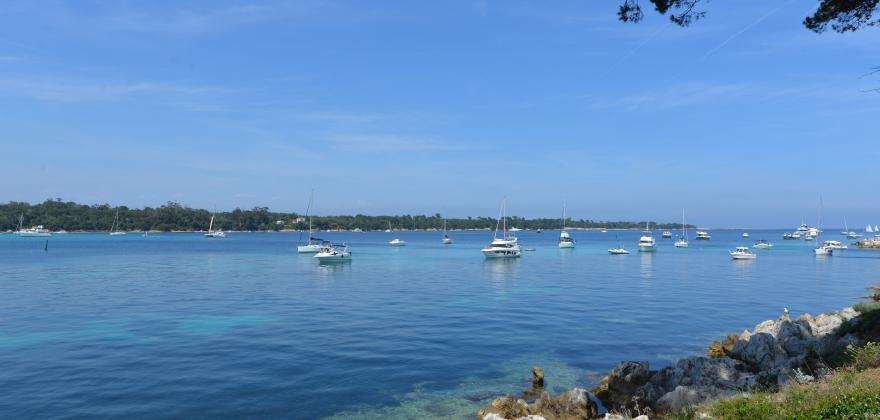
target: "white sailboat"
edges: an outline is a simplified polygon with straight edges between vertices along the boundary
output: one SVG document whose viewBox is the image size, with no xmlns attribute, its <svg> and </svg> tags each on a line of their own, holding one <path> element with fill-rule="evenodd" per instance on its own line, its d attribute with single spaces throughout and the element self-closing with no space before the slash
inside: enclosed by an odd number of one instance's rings
<svg viewBox="0 0 880 420">
<path fill-rule="evenodd" d="M 442 239 L 442 243 L 445 244 L 451 244 L 453 243 L 453 239 L 448 235 L 447 227 L 447 223 L 446 219 L 444 219 L 444 223 L 443 230 L 444 234 Z"/>
<path fill-rule="evenodd" d="M 213 225 L 215 217 L 215 216 L 216 215 L 212 214 L 209 224 L 208 232 L 204 235 L 205 237 L 212 238 L 225 238 L 226 236 L 225 232 L 221 230 L 213 230 Z"/>
<path fill-rule="evenodd" d="M 871 225 L 869 224 L 868 224 L 865 229 L 865 232 L 868 233 L 873 233 L 874 231 Z"/>
<path fill-rule="evenodd" d="M 618 235 L 617 238 L 618 243 L 616 248 L 614 248 L 608 249 L 608 253 L 612 255 L 625 255 L 630 253 L 629 251 L 623 248 Z"/>
<path fill-rule="evenodd" d="M 682 237 L 677 240 L 674 244 L 675 247 L 680 248 L 685 248 L 689 247 L 685 217 L 685 212 L 683 208 L 682 213 Z"/>
<path fill-rule="evenodd" d="M 815 255 L 820 256 L 829 256 L 833 254 L 834 247 L 829 245 L 825 243 L 821 243 L 823 244 L 818 245 L 814 250 Z M 815 230 L 815 236 L 812 238 L 817 238 L 821 233 L 822 199 L 820 195 L 819 200 L 819 206 L 817 214 L 817 227 Z M 813 232 L 811 229 L 811 235 Z"/>
<path fill-rule="evenodd" d="M 506 198 L 503 198 L 501 205 L 500 216 L 496 224 L 496 228 L 493 235 L 493 239 L 491 243 L 485 247 L 481 251 L 487 259 L 506 258 L 517 258 L 521 256 L 522 251 L 519 245 L 516 237 L 510 235 L 507 226 L 507 219 Z M 498 236 L 499 228 L 502 232 L 501 238 Z"/>
<path fill-rule="evenodd" d="M 346 243 L 338 244 L 333 244 L 328 241 L 323 241 L 320 249 L 313 257 L 322 263 L 329 263 L 351 261 L 351 253 Z"/>
<path fill-rule="evenodd" d="M 558 248 L 575 248 L 575 243 L 568 233 L 565 228 L 565 216 L 566 206 L 563 202 L 563 209 L 561 225 L 561 230 L 560 237 L 558 241 Z"/>
<path fill-rule="evenodd" d="M 119 210 L 117 206 L 113 224 L 111 225 L 111 229 L 109 233 L 109 235 L 114 236 L 124 235 L 128 234 L 124 231 L 121 231 L 117 230 L 119 227 L 118 219 L 119 215 Z"/>
<path fill-rule="evenodd" d="M 300 245 L 297 246 L 297 253 L 316 253 L 321 251 L 321 245 L 322 241 L 320 239 L 313 237 L 313 229 L 311 208 L 313 204 L 314 190 L 310 191 L 310 198 L 307 206 L 306 215 L 308 223 L 308 240 L 304 242 L 302 240 L 302 231 L 300 231 Z"/>
</svg>

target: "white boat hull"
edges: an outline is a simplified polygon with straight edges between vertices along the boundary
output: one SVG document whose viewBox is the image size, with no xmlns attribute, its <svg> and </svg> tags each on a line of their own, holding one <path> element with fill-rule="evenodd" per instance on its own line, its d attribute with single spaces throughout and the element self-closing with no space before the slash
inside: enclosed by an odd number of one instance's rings
<svg viewBox="0 0 880 420">
<path fill-rule="evenodd" d="M 629 251 L 628 251 L 624 249 L 609 249 L 608 252 L 609 254 L 614 255 L 624 255 L 629 254 Z"/>
<path fill-rule="evenodd" d="M 656 250 L 656 246 L 654 245 L 649 245 L 645 244 L 645 245 L 640 244 L 639 247 L 639 251 L 642 252 L 655 252 Z"/>
<path fill-rule="evenodd" d="M 730 253 L 731 257 L 734 260 L 751 260 L 756 259 L 756 255 L 752 254 L 751 254 Z"/>
<path fill-rule="evenodd" d="M 558 245 L 559 248 L 574 248 L 575 246 L 574 242 L 559 242 Z"/>
<path fill-rule="evenodd" d="M 833 249 L 828 247 L 821 247 L 819 248 L 815 248 L 814 251 L 815 255 L 828 256 L 832 255 L 833 253 Z"/>
<path fill-rule="evenodd" d="M 453 240 L 449 238 L 444 238 L 443 240 L 442 238 L 442 243 L 445 244 L 452 244 L 453 242 Z"/>
<path fill-rule="evenodd" d="M 496 259 L 513 258 L 517 258 L 521 256 L 521 250 L 517 249 L 483 249 L 482 252 L 486 259 Z"/>
<path fill-rule="evenodd" d="M 347 261 L 351 259 L 350 253 L 332 253 L 318 252 L 314 257 L 320 262 L 332 262 Z"/>
<path fill-rule="evenodd" d="M 26 232 L 17 232 L 16 235 L 22 237 L 47 237 L 51 236 L 51 233 L 46 233 Z"/>
<path fill-rule="evenodd" d="M 303 245 L 297 246 L 297 252 L 300 253 L 317 253 L 321 250 L 321 246 L 317 244 L 310 244 L 308 245 Z"/>
</svg>

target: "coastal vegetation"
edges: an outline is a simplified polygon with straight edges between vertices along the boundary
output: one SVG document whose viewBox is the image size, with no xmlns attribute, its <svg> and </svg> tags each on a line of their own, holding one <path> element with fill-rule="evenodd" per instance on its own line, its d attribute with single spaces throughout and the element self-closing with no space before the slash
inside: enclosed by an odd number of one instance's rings
<svg viewBox="0 0 880 420">
<path fill-rule="evenodd" d="M 231 211 L 217 212 L 192 208 L 177 202 L 169 202 L 159 207 L 130 208 L 126 206 L 118 206 L 119 216 L 119 230 L 200 231 L 207 230 L 213 213 L 215 217 L 214 229 L 237 231 L 304 230 L 308 228 L 308 221 L 304 214 L 271 211 L 266 207 L 256 207 L 246 210 L 238 208 Z M 42 225 L 51 230 L 86 231 L 100 231 L 109 230 L 114 220 L 117 208 L 107 204 L 86 205 L 58 199 L 35 204 L 20 202 L 11 202 L 0 205 L 0 231 L 17 230 L 20 222 L 24 226 Z M 313 228 L 317 230 L 356 230 L 370 231 L 390 229 L 410 230 L 442 229 L 444 222 L 443 215 L 400 215 L 376 216 L 359 214 L 350 215 L 312 216 Z M 566 226 L 573 229 L 586 228 L 631 229 L 643 228 L 648 222 L 653 228 L 672 229 L 681 229 L 681 223 L 660 223 L 645 221 L 603 221 L 567 219 Z M 489 217 L 448 218 L 447 225 L 449 230 L 494 229 L 497 219 Z M 561 223 L 558 218 L 528 219 L 516 216 L 507 218 L 509 226 L 524 229 L 557 229 Z"/>
</svg>

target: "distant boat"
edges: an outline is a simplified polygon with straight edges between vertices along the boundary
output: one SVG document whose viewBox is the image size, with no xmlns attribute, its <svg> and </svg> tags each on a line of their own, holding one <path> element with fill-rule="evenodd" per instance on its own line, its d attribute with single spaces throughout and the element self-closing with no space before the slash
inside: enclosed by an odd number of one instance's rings
<svg viewBox="0 0 880 420">
<path fill-rule="evenodd" d="M 805 240 L 811 240 L 818 237 L 821 233 L 823 204 L 821 194 L 819 200 L 819 204 L 817 212 L 817 228 L 811 228 Z M 832 255 L 835 248 L 831 242 L 840 243 L 836 241 L 826 241 L 814 248 L 814 253 L 818 256 Z"/>
<path fill-rule="evenodd" d="M 730 252 L 731 258 L 735 260 L 745 260 L 756 259 L 757 255 L 752 252 L 748 247 L 736 247 L 735 250 Z"/>
<path fill-rule="evenodd" d="M 218 230 L 214 231 L 213 229 L 213 225 L 215 216 L 212 214 L 209 225 L 209 227 L 208 232 L 203 236 L 210 238 L 225 238 L 226 234 L 222 230 Z"/>
<path fill-rule="evenodd" d="M 43 225 L 38 225 L 33 227 L 27 228 L 23 228 L 23 214 L 21 214 L 19 222 L 19 229 L 15 232 L 17 236 L 24 237 L 47 237 L 51 236 L 51 231 L 45 229 Z"/>
<path fill-rule="evenodd" d="M 564 202 L 563 204 L 563 208 L 561 226 L 561 231 L 558 243 L 558 248 L 575 248 L 575 243 L 568 233 L 565 228 L 565 213 L 566 207 Z"/>
<path fill-rule="evenodd" d="M 797 231 L 800 232 L 805 232 L 809 231 L 809 228 L 805 221 L 802 221 L 802 224 L 798 227 Z"/>
<path fill-rule="evenodd" d="M 683 208 L 682 213 L 682 237 L 677 240 L 674 244 L 675 247 L 680 248 L 685 248 L 689 247 L 686 225 L 685 216 L 685 212 Z"/>
<path fill-rule="evenodd" d="M 742 235 L 743 238 L 748 238 L 750 236 L 748 232 L 743 232 Z"/>
<path fill-rule="evenodd" d="M 111 229 L 109 233 L 109 235 L 114 236 L 124 235 L 128 234 L 126 232 L 117 230 L 119 227 L 118 219 L 119 215 L 119 210 L 117 206 L 113 224 L 111 225 Z"/>
<path fill-rule="evenodd" d="M 696 240 L 710 240 L 711 236 L 707 231 L 703 230 L 698 230 L 696 234 Z"/>
<path fill-rule="evenodd" d="M 494 232 L 492 242 L 481 250 L 486 259 L 509 258 L 516 258 L 520 257 L 522 252 L 516 237 L 510 235 L 507 226 L 507 218 L 506 197 L 501 202 L 500 216 L 496 224 L 496 228 Z M 498 234 L 500 229 L 502 233 L 501 238 Z"/>
<path fill-rule="evenodd" d="M 447 223 L 446 219 L 444 219 L 444 223 L 443 230 L 444 234 L 442 239 L 442 243 L 445 244 L 451 244 L 453 243 L 453 239 L 448 236 L 447 227 Z"/>
<path fill-rule="evenodd" d="M 540 234 L 541 232 L 542 234 L 543 230 L 539 228 L 539 229 L 536 230 L 536 233 Z"/>
<path fill-rule="evenodd" d="M 398 238 L 394 238 L 396 239 L 390 240 L 388 244 L 395 247 L 404 246 L 406 245 L 406 242 Z"/>
<path fill-rule="evenodd" d="M 837 250 L 841 250 L 848 249 L 847 245 L 846 245 L 839 241 L 831 240 L 827 240 L 822 243 L 822 246 L 831 248 Z"/>
<path fill-rule="evenodd" d="M 769 249 L 773 247 L 773 245 L 765 240 L 761 239 L 756 242 L 752 247 L 758 249 Z"/>
<path fill-rule="evenodd" d="M 664 230 L 662 233 L 661 237 L 667 239 L 672 237 L 672 232 L 668 230 Z"/>
<path fill-rule="evenodd" d="M 607 229 L 602 228 L 600 232 L 603 233 L 607 233 Z"/>
<path fill-rule="evenodd" d="M 518 232 L 522 230 L 523 229 L 515 228 L 517 227 L 513 227 L 508 230 L 511 232 Z"/>
<path fill-rule="evenodd" d="M 297 246 L 297 253 L 316 253 L 321 251 L 321 245 L 323 241 L 321 239 L 313 237 L 313 228 L 311 207 L 313 206 L 314 190 L 311 190 L 310 195 L 309 202 L 307 206 L 306 214 L 308 225 L 308 240 L 305 242 L 302 241 L 302 231 L 300 231 L 300 245 Z"/>
<path fill-rule="evenodd" d="M 328 241 L 323 241 L 321 248 L 318 253 L 316 253 L 314 257 L 320 262 L 342 262 L 351 260 L 351 254 L 346 243 L 339 244 L 333 244 Z"/>
<path fill-rule="evenodd" d="M 386 233 L 390 233 L 392 232 L 391 227 L 391 222 L 389 221 L 388 225 L 388 229 L 385 230 Z"/>
<path fill-rule="evenodd" d="M 648 223 L 646 223 L 646 229 L 643 233 L 639 240 L 638 246 L 640 252 L 652 252 L 656 251 L 656 241 L 652 234 Z"/>
<path fill-rule="evenodd" d="M 608 253 L 614 255 L 622 255 L 629 254 L 630 252 L 622 247 L 622 246 L 619 239 L 619 234 L 617 237 L 618 243 L 616 248 L 612 248 L 608 250 Z"/>
<path fill-rule="evenodd" d="M 868 224 L 865 229 L 865 232 L 868 233 L 873 233 L 874 231 L 870 224 Z"/>
</svg>

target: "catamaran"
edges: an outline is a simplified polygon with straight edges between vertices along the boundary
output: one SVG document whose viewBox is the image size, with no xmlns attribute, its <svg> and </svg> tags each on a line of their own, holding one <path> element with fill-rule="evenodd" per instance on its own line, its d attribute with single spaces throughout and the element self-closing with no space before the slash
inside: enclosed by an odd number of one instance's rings
<svg viewBox="0 0 880 420">
<path fill-rule="evenodd" d="M 639 240 L 638 246 L 640 252 L 652 252 L 656 251 L 656 241 L 652 234 L 648 223 L 646 223 L 646 229 L 643 233 Z"/>
<path fill-rule="evenodd" d="M 212 214 L 209 224 L 209 227 L 207 233 L 206 232 L 204 236 L 210 238 L 225 238 L 226 236 L 225 232 L 221 230 L 213 230 L 213 225 L 215 216 Z"/>
<path fill-rule="evenodd" d="M 321 251 L 322 240 L 318 238 L 313 237 L 313 229 L 311 208 L 313 204 L 314 189 L 310 194 L 310 198 L 307 206 L 306 215 L 308 223 L 308 240 L 305 242 L 302 241 L 302 231 L 300 231 L 300 237 L 299 239 L 300 245 L 297 246 L 297 253 L 316 253 Z"/>
<path fill-rule="evenodd" d="M 119 227 L 118 219 L 119 215 L 119 210 L 117 206 L 113 224 L 111 225 L 111 229 L 109 233 L 112 236 L 124 235 L 128 234 L 124 231 L 121 231 L 117 230 Z"/>
<path fill-rule="evenodd" d="M 521 256 L 521 248 L 518 243 L 516 237 L 510 235 L 507 227 L 506 198 L 503 198 L 501 205 L 500 216 L 496 224 L 496 228 L 493 235 L 493 239 L 491 243 L 482 249 L 482 252 L 487 259 L 505 258 L 517 258 Z M 499 228 L 502 232 L 501 238 L 498 236 Z"/>
<path fill-rule="evenodd" d="M 682 213 L 682 236 L 675 242 L 674 246 L 678 248 L 685 248 L 689 247 L 686 225 L 685 216 L 685 212 L 683 208 Z"/>
<path fill-rule="evenodd" d="M 443 230 L 444 234 L 442 239 L 442 243 L 445 244 L 451 244 L 453 243 L 453 239 L 448 235 L 447 227 L 447 223 L 446 219 L 444 219 L 444 223 Z"/>
<path fill-rule="evenodd" d="M 561 225 L 561 231 L 558 243 L 558 248 L 575 248 L 575 243 L 568 233 L 565 228 L 565 213 L 566 207 L 564 202 L 563 204 L 563 209 Z"/>
</svg>

